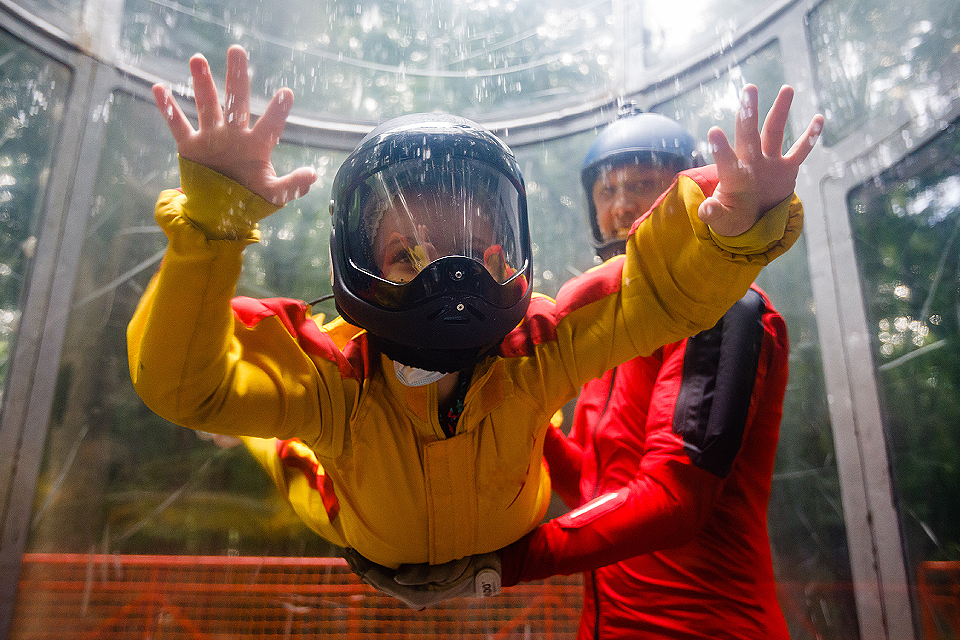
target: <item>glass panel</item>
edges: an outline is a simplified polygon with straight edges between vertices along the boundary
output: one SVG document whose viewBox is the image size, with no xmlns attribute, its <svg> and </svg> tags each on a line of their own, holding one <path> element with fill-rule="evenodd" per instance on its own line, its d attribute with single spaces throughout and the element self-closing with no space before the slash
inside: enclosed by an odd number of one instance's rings
<svg viewBox="0 0 960 640">
<path fill-rule="evenodd" d="M 846 530 L 841 501 L 840 482 L 829 411 L 805 236 L 801 236 L 794 247 L 764 270 L 757 279 L 787 323 L 790 341 L 789 376 L 768 513 L 768 524 L 781 605 L 793 639 L 859 638 Z"/>
<path fill-rule="evenodd" d="M 595 136 L 594 132 L 589 132 L 536 145 L 514 149 L 527 187 L 534 274 L 533 283 L 534 291 L 555 297 L 563 283 L 594 265 L 594 251 L 590 243 L 591 239 L 586 212 L 586 203 L 580 181 L 581 162 Z"/>
<path fill-rule="evenodd" d="M 0 31 L 0 153 L 0 408 L 3 403 L 3 393 L 20 321 L 24 290 L 37 242 L 38 224 L 51 162 L 53 146 L 63 118 L 64 105 L 70 79 L 69 70 L 21 43 L 14 41 L 4 31 Z"/>
<path fill-rule="evenodd" d="M 845 526 L 841 504 L 839 477 L 830 422 L 805 240 L 803 235 L 794 247 L 763 271 L 757 281 L 786 320 L 790 338 L 790 372 L 768 514 L 768 523 L 781 603 L 793 638 L 858 638 Z M 716 79 L 653 109 L 679 121 L 699 139 L 705 142 L 708 129 L 720 125 L 732 142 L 735 113 L 740 107 L 740 90 L 749 82 L 759 87 L 761 123 L 784 81 L 780 44 L 775 41 Z M 712 158 L 704 142 L 700 145 L 706 159 Z M 784 141 L 785 150 L 793 143 L 789 134 Z M 799 194 L 805 198 L 816 194 Z"/>
<path fill-rule="evenodd" d="M 952 569 L 955 576 L 960 568 L 960 489 L 960 357 L 960 128 L 955 121 L 936 139 L 877 178 L 850 192 L 849 206 L 858 264 L 861 274 L 882 405 L 884 423 L 907 559 L 908 575 L 912 578 L 925 571 Z M 920 580 L 921 597 L 935 587 L 933 581 Z M 933 620 L 924 619 L 925 632 L 934 638 Z M 933 565 L 932 561 L 947 561 L 947 565 Z M 925 602 L 924 613 L 932 611 Z"/>
<path fill-rule="evenodd" d="M 667 102 L 655 106 L 652 110 L 682 123 L 700 141 L 700 152 L 707 161 L 712 163 L 712 156 L 706 143 L 707 133 L 712 126 L 719 126 L 733 143 L 735 115 L 740 108 L 740 94 L 744 85 L 752 83 L 758 86 L 760 122 L 769 110 L 780 88 L 785 82 L 782 66 L 782 56 L 780 42 L 776 41 L 756 52 L 712 81 L 700 83 L 696 90 L 689 91 Z M 785 150 L 790 144 L 789 122 L 784 144 Z"/>
<path fill-rule="evenodd" d="M 107 139 L 71 307 L 56 400 L 40 479 L 29 545 L 31 551 L 71 552 L 229 554 L 319 554 L 329 549 L 277 499 L 269 481 L 242 447 L 228 448 L 161 420 L 141 403 L 130 383 L 126 354 L 126 326 L 167 242 L 153 219 L 153 206 L 158 192 L 178 185 L 175 148 L 155 105 L 122 94 L 114 94 L 103 116 L 108 122 Z M 259 296 L 299 296 L 309 301 L 331 291 L 327 243 L 329 187 L 333 171 L 344 158 L 301 148 L 279 147 L 274 157 L 279 172 L 308 163 L 318 168 L 321 180 L 309 194 L 262 223 L 263 243 L 249 248 L 238 293 Z"/>
<path fill-rule="evenodd" d="M 711 0 L 684 0 L 673 2 L 652 2 L 643 0 L 637 4 L 642 6 L 645 28 L 644 34 L 646 46 L 644 60 L 650 71 L 670 68 L 688 60 L 692 56 L 703 55 L 710 46 L 721 45 L 732 40 L 735 34 L 758 19 L 764 12 L 784 3 L 776 0 L 741 0 L 734 3 Z"/>
<path fill-rule="evenodd" d="M 469 117 L 491 119 L 503 114 L 516 115 L 518 109 L 542 113 L 550 102 L 580 103 L 582 96 L 598 94 L 612 87 L 623 56 L 614 56 L 620 45 L 614 17 L 627 9 L 608 0 L 571 8 L 566 3 L 535 0 L 436 2 L 429 0 L 395 3 L 290 0 L 282 3 L 231 3 L 210 1 L 188 5 L 152 0 L 127 1 L 120 43 L 127 61 L 171 82 L 187 82 L 186 59 L 198 50 L 209 58 L 216 77 L 222 77 L 224 50 L 232 43 L 244 44 L 251 53 L 255 92 L 267 97 L 284 84 L 297 94 L 297 107 L 322 116 L 371 123 L 406 113 L 441 109 Z"/>
<path fill-rule="evenodd" d="M 821 4 L 809 14 L 808 28 L 821 108 L 828 122 L 823 137 L 825 144 L 832 145 L 855 132 L 871 118 L 885 119 L 902 110 L 912 118 L 913 138 L 926 137 L 924 131 L 945 126 L 944 115 L 950 107 L 949 92 L 955 91 L 958 65 L 957 34 L 960 29 L 960 3 L 934 0 L 919 0 L 907 3 L 892 3 L 881 0 L 831 0 Z"/>
<path fill-rule="evenodd" d="M 441 109 L 486 121 L 544 112 L 560 104 L 579 104 L 584 97 L 637 87 L 658 70 L 674 66 L 690 56 L 700 56 L 715 43 L 718 48 L 766 10 L 783 3 L 773 0 L 751 0 L 734 4 L 705 0 L 661 3 L 605 0 L 572 6 L 561 0 L 467 0 L 455 2 L 416 1 L 391 4 L 381 3 L 295 0 L 267 6 L 260 3 L 234 4 L 212 1 L 187 5 L 156 0 L 127 1 L 120 44 L 127 62 L 173 82 L 188 82 L 183 62 L 196 51 L 204 53 L 219 70 L 225 48 L 236 41 L 250 48 L 260 85 L 253 90 L 267 96 L 285 83 L 298 94 L 298 106 L 320 116 L 373 123 L 404 113 Z"/>
<path fill-rule="evenodd" d="M 61 30 L 69 34 L 74 34 L 81 24 L 81 17 L 83 12 L 84 0 L 19 0 L 16 4 Z"/>
</svg>

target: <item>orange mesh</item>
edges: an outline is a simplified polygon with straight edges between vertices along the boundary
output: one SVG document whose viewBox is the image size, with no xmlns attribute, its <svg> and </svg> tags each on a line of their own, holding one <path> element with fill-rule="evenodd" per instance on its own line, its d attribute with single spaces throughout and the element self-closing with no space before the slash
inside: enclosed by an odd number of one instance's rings
<svg viewBox="0 0 960 640">
<path fill-rule="evenodd" d="M 925 640 L 953 639 L 960 638 L 960 561 L 929 561 L 920 563 L 918 570 L 918 592 Z"/>
<path fill-rule="evenodd" d="M 581 603 L 581 577 L 573 576 L 511 587 L 498 596 L 484 599 L 458 599 L 420 613 L 358 581 L 341 558 L 288 558 L 55 554 L 24 554 L 11 640 L 63 639 L 243 640 L 249 638 L 374 638 L 383 639 L 449 637 L 500 639 L 534 637 L 548 639 L 575 638 Z"/>
</svg>

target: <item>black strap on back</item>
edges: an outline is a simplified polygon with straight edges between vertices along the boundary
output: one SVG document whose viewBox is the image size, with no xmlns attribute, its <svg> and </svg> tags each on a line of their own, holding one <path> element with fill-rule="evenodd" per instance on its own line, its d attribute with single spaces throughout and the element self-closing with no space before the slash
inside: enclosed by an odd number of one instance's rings
<svg viewBox="0 0 960 640">
<path fill-rule="evenodd" d="M 695 465 L 723 478 L 729 474 L 741 445 L 757 370 L 763 331 L 762 320 L 765 304 L 760 294 L 751 289 L 743 298 L 733 305 L 715 326 L 688 339 L 684 359 L 682 381 L 674 415 L 674 432 L 683 438 L 686 452 Z"/>
</svg>

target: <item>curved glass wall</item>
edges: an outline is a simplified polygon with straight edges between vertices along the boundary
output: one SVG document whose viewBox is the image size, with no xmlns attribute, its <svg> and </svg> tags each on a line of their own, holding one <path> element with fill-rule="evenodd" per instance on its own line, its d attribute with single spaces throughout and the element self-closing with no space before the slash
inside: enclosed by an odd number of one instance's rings
<svg viewBox="0 0 960 640">
<path fill-rule="evenodd" d="M 831 124 L 824 132 L 825 144 L 832 145 L 864 128 L 870 120 L 883 119 L 891 116 L 910 121 L 912 130 L 904 133 L 922 139 L 924 128 L 941 127 L 951 108 L 950 86 L 956 87 L 960 54 L 957 47 L 960 12 L 955 4 L 927 0 L 896 6 L 871 0 L 825 1 L 811 12 L 808 27 L 813 51 L 818 95 L 825 115 Z"/>
<path fill-rule="evenodd" d="M 737 3 L 732 9 L 715 2 L 663 3 L 605 0 L 576 4 L 530 0 L 488 0 L 385 2 L 294 1 L 271 5 L 259 3 L 187 3 L 152 0 L 132 0 L 124 4 L 119 59 L 168 81 L 188 81 L 183 61 L 198 50 L 208 54 L 216 69 L 222 68 L 224 49 L 235 42 L 247 46 L 254 57 L 255 71 L 254 92 L 266 97 L 285 84 L 299 95 L 298 107 L 321 118 L 352 122 L 377 122 L 400 114 L 444 108 L 468 117 L 488 121 L 536 115 L 558 108 L 584 109 L 583 101 L 617 93 L 703 50 L 704 44 L 723 46 L 773 4 L 766 0 Z"/>
<path fill-rule="evenodd" d="M 956 500 L 944 498 L 960 495 L 960 481 L 956 445 L 960 436 L 960 360 L 957 356 L 960 339 L 960 131 L 955 121 L 937 137 L 884 173 L 850 192 L 851 224 L 867 302 L 867 319 L 880 389 L 885 430 L 892 461 L 908 560 L 915 567 L 926 561 L 956 561 L 960 547 L 960 516 Z"/>
<path fill-rule="evenodd" d="M 62 119 L 70 78 L 68 69 L 0 31 L 0 68 L 2 72 L 0 110 L 0 387 L 5 385 L 22 316 L 21 311 L 29 271 L 36 248 L 40 210 L 49 173 L 52 153 Z M 4 403 L 0 394 L 0 407 Z"/>
<path fill-rule="evenodd" d="M 188 114 L 192 111 L 186 60 L 201 51 L 221 78 L 226 47 L 236 41 L 250 50 L 256 110 L 281 85 L 296 91 L 294 116 L 273 158 L 280 172 L 309 163 L 321 177 L 310 193 L 262 222 L 263 242 L 246 250 L 239 294 L 319 300 L 313 310 L 331 316 L 327 205 L 332 178 L 348 151 L 373 123 L 406 112 L 441 109 L 488 123 L 514 148 L 528 187 L 536 291 L 555 296 L 562 283 L 593 265 L 578 168 L 596 132 L 626 100 L 677 119 L 702 141 L 712 125 L 731 133 L 742 85 L 756 83 L 765 113 L 783 82 L 798 88 L 789 130 L 797 134 L 817 109 L 828 115 L 824 144 L 805 164 L 797 187 L 807 210 L 807 230 L 797 246 L 763 272 L 759 282 L 789 323 L 791 371 L 769 512 L 769 524 L 782 608 L 794 638 L 912 638 L 948 630 L 933 589 L 960 559 L 956 431 L 958 251 L 958 71 L 960 10 L 950 3 L 921 2 L 897 8 L 872 0 L 653 3 L 600 0 L 579 5 L 526 1 L 242 3 L 101 0 L 97 3 L 0 3 L 0 142 L 0 292 L 0 373 L 4 384 L 0 440 L 4 495 L 0 624 L 14 638 L 49 638 L 52 619 L 89 635 L 200 637 L 273 631 L 280 637 L 392 633 L 574 638 L 581 597 L 576 579 L 507 590 L 501 597 L 428 614 L 405 611 L 350 590 L 339 565 L 322 562 L 337 551 L 302 525 L 258 466 L 234 442 L 182 429 L 157 418 L 135 395 L 127 371 L 125 327 L 166 246 L 152 213 L 158 192 L 178 185 L 175 147 L 148 91 L 154 80 L 172 84 Z M 110 610 L 102 593 L 112 590 L 131 596 Z M 34 319 L 24 336 L 20 316 Z M 212 594 L 231 602 L 226 613 Z"/>
<path fill-rule="evenodd" d="M 581 96 L 601 93 L 617 85 L 621 44 L 613 21 L 630 12 L 626 4 L 615 10 L 609 0 L 574 8 L 531 0 L 446 2 L 416 1 L 402 3 L 305 1 L 265 4 L 159 2 L 155 0 L 136 0 L 126 3 L 121 34 L 121 59 L 165 79 L 187 81 L 185 59 L 199 50 L 209 54 L 214 69 L 223 69 L 225 48 L 236 42 L 250 49 L 254 70 L 253 93 L 269 97 L 280 86 L 290 86 L 298 95 L 297 108 L 324 118 L 369 123 L 406 113 L 446 108 L 468 117 L 488 119 L 497 113 L 539 112 L 552 103 L 579 103 Z"/>
</svg>

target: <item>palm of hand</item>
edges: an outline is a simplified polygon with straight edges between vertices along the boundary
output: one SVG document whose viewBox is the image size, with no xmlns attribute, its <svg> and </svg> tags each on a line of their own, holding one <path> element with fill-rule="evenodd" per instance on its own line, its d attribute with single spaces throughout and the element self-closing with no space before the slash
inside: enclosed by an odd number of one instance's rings
<svg viewBox="0 0 960 640">
<path fill-rule="evenodd" d="M 822 129 L 823 118 L 820 114 L 813 118 L 805 133 L 785 155 L 781 152 L 786 123 L 794 91 L 788 86 L 782 87 L 764 123 L 762 131 L 758 129 L 757 88 L 748 84 L 743 90 L 741 107 L 735 124 L 735 146 L 731 147 L 724 133 L 718 127 L 710 130 L 708 137 L 717 167 L 719 183 L 713 195 L 701 203 L 699 215 L 717 234 L 730 237 L 742 234 L 751 228 L 761 215 L 789 196 L 794 190 L 800 166 L 812 149 Z"/>
<path fill-rule="evenodd" d="M 284 176 L 278 176 L 271 161 L 272 150 L 278 142 L 293 102 L 293 93 L 285 87 L 276 93 L 262 116 L 250 127 L 249 99 L 250 91 L 246 52 L 238 45 L 228 50 L 225 92 L 225 108 L 221 107 L 218 94 L 207 61 L 199 54 L 190 60 L 199 124 L 198 130 L 193 128 L 167 87 L 158 84 L 153 88 L 155 99 L 176 141 L 179 155 L 213 170 L 235 181 L 273 204 L 280 206 L 306 193 L 318 176 L 312 168 L 302 167 Z"/>
</svg>

